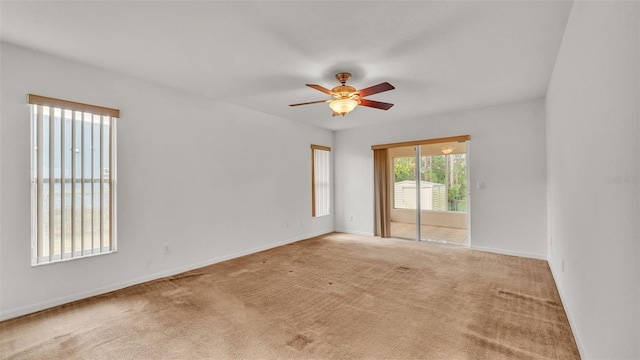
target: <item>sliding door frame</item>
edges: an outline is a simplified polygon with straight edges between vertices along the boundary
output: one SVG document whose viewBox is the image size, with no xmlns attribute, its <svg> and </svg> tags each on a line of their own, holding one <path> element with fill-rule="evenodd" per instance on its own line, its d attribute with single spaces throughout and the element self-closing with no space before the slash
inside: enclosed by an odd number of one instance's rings
<svg viewBox="0 0 640 360">
<path fill-rule="evenodd" d="M 470 135 L 461 135 L 458 136 L 419 140 L 375 145 L 370 146 L 374 153 L 374 194 L 375 214 L 375 225 L 374 234 L 383 238 L 390 237 L 390 219 L 391 215 L 390 202 L 391 204 L 390 191 L 391 185 L 389 180 L 391 175 L 390 167 L 388 164 L 388 158 L 386 165 L 381 164 L 380 158 L 382 154 L 387 157 L 388 149 L 402 147 L 414 147 L 414 155 L 418 165 L 421 154 L 421 145 L 434 144 L 452 142 L 466 142 L 471 139 Z M 421 196 L 417 195 L 416 200 L 416 241 L 421 241 Z M 470 210 L 469 212 L 470 192 L 467 188 L 467 238 L 470 245 Z M 416 187 L 419 191 L 420 187 L 419 174 L 416 174 Z M 467 161 L 466 176 L 469 185 L 469 166 Z M 468 148 L 466 151 L 468 161 Z"/>
</svg>

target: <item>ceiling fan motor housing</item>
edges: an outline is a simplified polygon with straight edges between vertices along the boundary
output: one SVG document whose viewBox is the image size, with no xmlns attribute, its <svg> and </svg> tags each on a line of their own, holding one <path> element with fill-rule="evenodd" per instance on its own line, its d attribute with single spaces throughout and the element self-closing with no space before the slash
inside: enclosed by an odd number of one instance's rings
<svg viewBox="0 0 640 360">
<path fill-rule="evenodd" d="M 356 90 L 354 87 L 346 85 L 340 85 L 342 86 L 337 86 L 332 89 L 333 97 L 337 99 L 347 99 L 355 96 L 352 95 L 357 95 Z"/>
</svg>

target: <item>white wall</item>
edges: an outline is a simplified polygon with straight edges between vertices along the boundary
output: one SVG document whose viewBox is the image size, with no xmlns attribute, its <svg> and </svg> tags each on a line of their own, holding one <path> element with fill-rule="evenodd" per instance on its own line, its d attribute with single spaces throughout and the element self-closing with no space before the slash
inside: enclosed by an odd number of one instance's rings
<svg viewBox="0 0 640 360">
<path fill-rule="evenodd" d="M 1 44 L 1 94 L 0 147 L 2 176 L 0 180 L 0 317 L 4 319 L 191 268 L 333 230 L 333 217 L 311 218 L 310 143 L 332 146 L 332 132 L 199 97 L 118 74 L 34 52 L 7 44 Z M 30 267 L 30 191 L 29 108 L 26 103 L 27 92 L 121 109 L 121 118 L 118 123 L 118 252 L 114 254 L 37 267 Z M 170 246 L 170 254 L 163 254 L 164 245 Z"/>
<path fill-rule="evenodd" d="M 389 124 L 381 124 L 350 130 L 338 131 L 335 135 L 335 195 L 338 200 L 335 221 L 337 230 L 356 233 L 372 234 L 374 230 L 373 172 L 372 145 L 470 134 L 471 138 L 468 148 L 471 196 L 471 248 L 546 259 L 547 255 L 546 200 L 546 166 L 544 102 L 541 98 L 530 101 L 433 116 Z M 480 190 L 475 187 L 480 180 L 487 186 Z M 393 110 L 389 110 L 389 116 L 393 116 Z"/>
<path fill-rule="evenodd" d="M 576 1 L 573 6 L 547 94 L 548 185 L 550 264 L 583 356 L 587 359 L 640 359 L 640 276 L 639 261 L 640 247 L 639 132 L 640 67 L 639 44 L 639 2 L 590 2 Z"/>
</svg>

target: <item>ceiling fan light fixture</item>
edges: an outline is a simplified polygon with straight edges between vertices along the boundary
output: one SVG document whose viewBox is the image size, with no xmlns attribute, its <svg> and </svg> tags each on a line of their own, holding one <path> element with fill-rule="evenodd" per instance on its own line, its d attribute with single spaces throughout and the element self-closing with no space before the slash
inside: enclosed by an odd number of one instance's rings
<svg viewBox="0 0 640 360">
<path fill-rule="evenodd" d="M 355 100 L 351 99 L 336 99 L 338 100 L 334 100 L 329 103 L 330 108 L 335 112 L 338 113 L 343 116 L 348 113 L 352 111 L 358 104 L 359 103 Z"/>
<path fill-rule="evenodd" d="M 451 154 L 453 152 L 454 148 L 450 146 L 445 146 L 441 148 L 442 153 L 446 155 L 449 154 Z"/>
</svg>

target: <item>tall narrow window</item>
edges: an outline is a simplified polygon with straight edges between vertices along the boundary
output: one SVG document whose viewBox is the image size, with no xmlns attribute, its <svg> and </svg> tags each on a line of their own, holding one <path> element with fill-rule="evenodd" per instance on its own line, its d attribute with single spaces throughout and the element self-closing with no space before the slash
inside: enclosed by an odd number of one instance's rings
<svg viewBox="0 0 640 360">
<path fill-rule="evenodd" d="M 27 99 L 31 107 L 31 165 L 32 203 L 32 265 L 35 265 L 112 252 L 116 250 L 115 233 L 115 169 L 116 160 L 115 121 L 119 116 L 119 110 L 55 99 L 30 94 Z"/>
<path fill-rule="evenodd" d="M 331 181 L 330 172 L 330 154 L 331 148 L 317 145 L 311 145 L 312 153 L 312 217 L 326 216 L 330 214 L 331 197 L 330 192 L 330 185 Z"/>
</svg>

